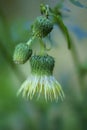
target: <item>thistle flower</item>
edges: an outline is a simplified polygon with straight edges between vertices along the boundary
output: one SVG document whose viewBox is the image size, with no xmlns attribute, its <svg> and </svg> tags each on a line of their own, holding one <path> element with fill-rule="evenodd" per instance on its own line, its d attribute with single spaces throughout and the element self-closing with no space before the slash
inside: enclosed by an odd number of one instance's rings
<svg viewBox="0 0 87 130">
<path fill-rule="evenodd" d="M 62 89 L 60 84 L 58 82 L 54 77 L 53 75 L 54 63 L 55 63 L 54 58 L 48 55 L 33 55 L 32 57 L 31 55 L 30 62 L 31 72 L 31 76 L 29 77 L 28 78 L 22 85 L 18 92 L 18 96 L 21 92 L 22 94 L 22 96 L 28 98 L 32 99 L 34 95 L 35 96 L 36 95 L 38 99 L 41 95 L 44 95 L 45 99 L 48 100 L 58 100 L 59 96 L 63 101 L 64 95 L 64 93 Z"/>
</svg>

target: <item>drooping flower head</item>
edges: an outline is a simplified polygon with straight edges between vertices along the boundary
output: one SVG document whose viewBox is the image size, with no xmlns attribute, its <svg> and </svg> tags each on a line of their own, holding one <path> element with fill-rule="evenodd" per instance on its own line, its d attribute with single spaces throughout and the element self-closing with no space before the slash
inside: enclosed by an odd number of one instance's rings
<svg viewBox="0 0 87 130">
<path fill-rule="evenodd" d="M 22 93 L 23 97 L 29 98 L 31 99 L 35 96 L 37 96 L 38 99 L 42 94 L 44 96 L 46 100 L 58 100 L 59 96 L 63 101 L 64 95 L 64 94 L 60 84 L 58 82 L 54 77 L 53 75 L 54 63 L 55 63 L 54 58 L 48 55 L 33 55 L 32 57 L 31 55 L 30 61 L 31 71 L 31 75 L 22 85 L 18 92 L 18 94 Z"/>
<path fill-rule="evenodd" d="M 55 24 L 59 26 L 67 40 L 69 50 L 71 46 L 71 40 L 67 29 L 63 22 L 61 17 L 61 13 L 59 11 L 56 7 L 53 9 L 50 8 L 49 5 L 41 4 L 40 8 L 41 14 L 41 16 L 38 16 L 32 24 L 30 30 L 30 36 L 28 41 L 24 44 L 21 43 L 16 46 L 13 57 L 14 62 L 19 64 L 23 64 L 27 62 L 29 59 L 31 70 L 31 74 L 27 79 L 21 86 L 21 87 L 18 92 L 18 96 L 20 94 L 22 94 L 23 97 L 31 99 L 34 97 L 40 98 L 42 96 L 47 100 L 58 100 L 60 97 L 62 101 L 64 97 L 64 93 L 61 86 L 58 81 L 57 81 L 53 75 L 53 73 L 55 62 L 54 58 L 51 56 L 47 55 L 47 51 L 51 49 L 47 49 L 47 43 L 45 43 L 45 37 L 48 37 L 48 35 L 51 42 L 50 36 L 50 32 L 51 33 Z M 36 53 L 34 50 L 32 44 L 35 45 L 37 44 L 38 50 Z M 39 41 L 37 42 L 35 44 L 35 41 Z M 39 42 L 39 46 L 38 48 L 38 44 Z M 36 54 L 38 55 L 35 55 Z"/>
</svg>

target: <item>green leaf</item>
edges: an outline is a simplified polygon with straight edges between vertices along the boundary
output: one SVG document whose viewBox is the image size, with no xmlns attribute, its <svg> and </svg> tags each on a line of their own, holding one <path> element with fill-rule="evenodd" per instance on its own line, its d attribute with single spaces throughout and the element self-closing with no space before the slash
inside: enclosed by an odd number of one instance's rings
<svg viewBox="0 0 87 130">
<path fill-rule="evenodd" d="M 70 0 L 70 2 L 76 6 L 80 7 L 81 8 L 87 8 L 87 6 L 86 6 L 82 4 L 77 0 Z"/>
</svg>

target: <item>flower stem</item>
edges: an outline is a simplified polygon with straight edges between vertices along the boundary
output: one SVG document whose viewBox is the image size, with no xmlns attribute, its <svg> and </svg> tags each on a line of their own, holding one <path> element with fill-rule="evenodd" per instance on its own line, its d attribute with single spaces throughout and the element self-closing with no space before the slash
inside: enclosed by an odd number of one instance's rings
<svg viewBox="0 0 87 130">
<path fill-rule="evenodd" d="M 39 40 L 41 47 L 40 54 L 43 55 L 46 51 L 46 46 L 44 42 L 43 43 L 42 39 L 39 39 Z"/>
<path fill-rule="evenodd" d="M 34 36 L 32 37 L 28 40 L 26 44 L 29 46 L 30 46 L 35 38 Z"/>
</svg>

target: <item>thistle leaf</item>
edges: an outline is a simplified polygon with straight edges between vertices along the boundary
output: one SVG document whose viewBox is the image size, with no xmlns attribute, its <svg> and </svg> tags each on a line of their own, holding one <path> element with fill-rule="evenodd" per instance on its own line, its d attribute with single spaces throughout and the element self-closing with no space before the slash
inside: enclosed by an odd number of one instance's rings
<svg viewBox="0 0 87 130">
<path fill-rule="evenodd" d="M 82 4 L 77 0 L 70 0 L 70 2 L 76 6 L 80 7 L 81 8 L 87 8 L 87 6 L 86 6 Z"/>
</svg>

